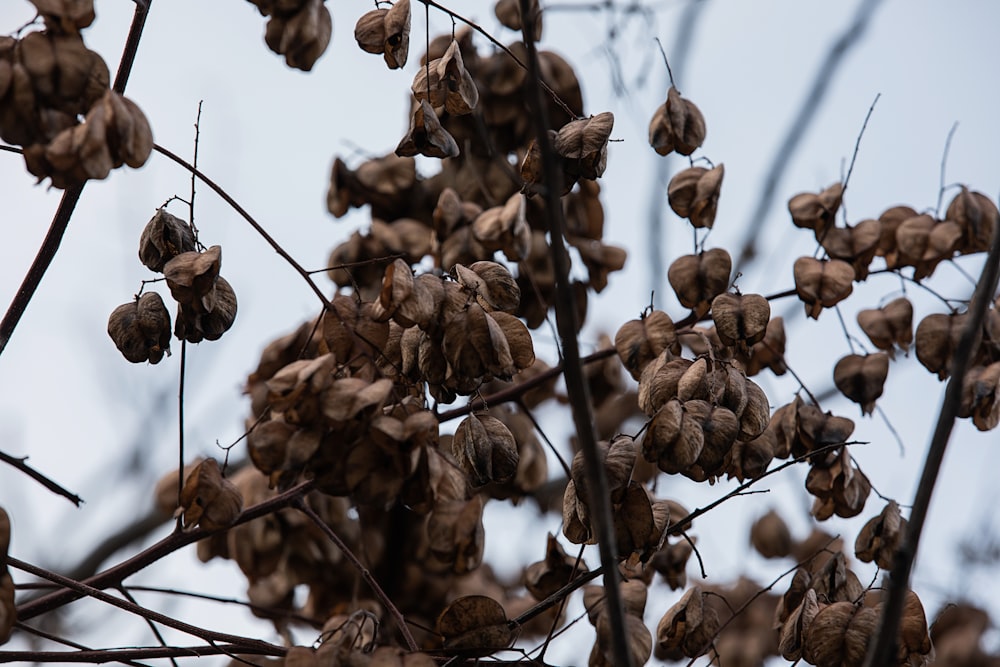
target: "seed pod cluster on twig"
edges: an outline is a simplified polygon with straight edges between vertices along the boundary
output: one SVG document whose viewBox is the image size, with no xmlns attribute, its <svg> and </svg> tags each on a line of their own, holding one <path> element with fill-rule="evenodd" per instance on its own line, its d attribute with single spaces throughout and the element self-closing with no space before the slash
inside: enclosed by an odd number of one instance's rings
<svg viewBox="0 0 1000 667">
<path fill-rule="evenodd" d="M 323 0 L 247 0 L 257 7 L 262 16 L 268 16 L 264 39 L 267 46 L 276 54 L 283 55 L 288 66 L 304 71 L 310 71 L 318 59 L 322 56 L 329 44 L 333 29 L 332 17 Z"/>
<path fill-rule="evenodd" d="M 101 56 L 85 47 L 80 31 L 90 25 L 94 18 L 93 2 L 59 3 L 39 0 L 35 3 L 46 29 L 27 33 L 23 38 L 0 37 L 0 136 L 6 142 L 22 146 L 27 169 L 41 181 L 49 177 L 53 186 L 62 189 L 81 184 L 89 179 L 105 179 L 112 169 L 127 165 L 136 169 L 145 163 L 153 148 L 152 134 L 146 117 L 135 103 L 109 88 L 110 78 L 108 68 Z"/>
</svg>

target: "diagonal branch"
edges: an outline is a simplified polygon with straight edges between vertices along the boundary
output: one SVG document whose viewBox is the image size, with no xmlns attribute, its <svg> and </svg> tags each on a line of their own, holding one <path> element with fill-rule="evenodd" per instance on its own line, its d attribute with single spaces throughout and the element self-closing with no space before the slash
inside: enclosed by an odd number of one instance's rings
<svg viewBox="0 0 1000 667">
<path fill-rule="evenodd" d="M 968 319 L 955 350 L 950 371 L 951 375 L 917 489 L 903 542 L 895 556 L 890 578 L 888 596 L 876 636 L 877 640 L 865 660 L 866 667 L 877 667 L 890 664 L 896 653 L 897 637 L 910 577 L 933 491 L 958 411 L 962 402 L 963 382 L 972 362 L 975 338 L 981 331 L 988 306 L 993 299 L 1000 275 L 1000 228 L 994 225 L 991 246 L 970 306 L 967 312 Z"/>
<path fill-rule="evenodd" d="M 765 223 L 773 202 L 777 188 L 794 154 L 816 115 L 846 55 L 861 41 L 881 0 L 861 0 L 851 22 L 832 44 L 814 77 L 812 84 L 772 159 L 763 183 L 758 200 L 748 221 L 744 226 L 745 230 L 741 250 L 734 264 L 734 275 L 738 275 L 749 261 L 755 257 L 757 252 L 756 242 Z"/>
<path fill-rule="evenodd" d="M 27 457 L 14 457 L 0 450 L 0 460 L 23 472 L 40 483 L 46 488 L 56 494 L 64 497 L 78 507 L 84 502 L 82 498 L 66 489 L 26 463 Z"/>
</svg>

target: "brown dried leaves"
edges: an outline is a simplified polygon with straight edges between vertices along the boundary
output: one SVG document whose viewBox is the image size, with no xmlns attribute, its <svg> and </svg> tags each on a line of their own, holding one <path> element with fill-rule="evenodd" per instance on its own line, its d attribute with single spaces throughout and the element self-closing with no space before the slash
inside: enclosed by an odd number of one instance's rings
<svg viewBox="0 0 1000 667">
<path fill-rule="evenodd" d="M 198 525 L 207 530 L 217 530 L 232 525 L 241 513 L 243 506 L 243 499 L 240 492 L 233 483 L 222 477 L 217 461 L 210 458 L 202 461 L 188 476 L 181 491 L 180 499 L 181 505 L 177 512 L 183 516 L 183 526 L 188 527 Z"/>
</svg>

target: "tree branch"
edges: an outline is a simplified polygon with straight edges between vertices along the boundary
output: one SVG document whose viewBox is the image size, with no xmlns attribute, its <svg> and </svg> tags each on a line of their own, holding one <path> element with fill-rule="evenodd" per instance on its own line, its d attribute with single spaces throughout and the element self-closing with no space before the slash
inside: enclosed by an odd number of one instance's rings
<svg viewBox="0 0 1000 667">
<path fill-rule="evenodd" d="M 126 664 L 133 660 L 193 657 L 240 654 L 273 656 L 285 654 L 286 649 L 276 646 L 277 654 L 274 650 L 239 644 L 213 644 L 215 645 L 180 647 L 150 647 L 98 649 L 73 651 L 0 651 L 0 663 L 16 662 L 21 663 L 37 662 L 42 663 L 88 663 L 95 664 L 115 662 L 122 662 Z"/>
<path fill-rule="evenodd" d="M 64 497 L 78 507 L 84 502 L 82 498 L 66 489 L 26 463 L 27 457 L 14 457 L 0 450 L 0 460 L 23 472 L 30 477 L 35 480 L 54 493 Z"/>
<path fill-rule="evenodd" d="M 533 40 L 536 18 L 532 12 L 529 0 L 520 0 L 523 39 L 528 55 L 527 98 L 535 128 L 535 140 L 540 149 L 544 182 L 545 210 L 550 239 L 550 250 L 556 277 L 556 321 L 562 347 L 565 381 L 576 433 L 583 454 L 589 489 L 586 500 L 593 513 L 593 523 L 597 533 L 612 639 L 611 644 L 615 665 L 630 667 L 634 664 L 627 637 L 617 566 L 618 559 L 608 483 L 594 429 L 591 398 L 581 362 L 577 337 L 579 321 L 573 289 L 569 279 L 570 262 L 564 239 L 565 223 L 563 216 L 561 196 L 563 178 L 548 134 L 549 120 L 542 89 L 537 49 Z"/>
<path fill-rule="evenodd" d="M 1000 229 L 995 224 L 989 252 L 967 313 L 968 319 L 955 350 L 950 371 L 951 376 L 947 386 L 938 419 L 927 454 L 902 544 L 896 553 L 890 577 L 888 594 L 875 642 L 867 656 L 865 667 L 877 667 L 890 664 L 896 653 L 897 637 L 910 577 L 935 484 L 962 399 L 964 379 L 971 365 L 975 338 L 982 328 L 986 311 L 995 294 L 1000 274 Z"/>
</svg>

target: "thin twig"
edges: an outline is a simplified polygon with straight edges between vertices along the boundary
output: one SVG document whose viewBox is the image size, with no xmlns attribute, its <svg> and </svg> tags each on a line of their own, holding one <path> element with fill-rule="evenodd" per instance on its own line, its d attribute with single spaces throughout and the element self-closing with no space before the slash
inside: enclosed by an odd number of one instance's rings
<svg viewBox="0 0 1000 667">
<path fill-rule="evenodd" d="M 171 151 L 155 143 L 154 150 L 190 172 L 196 176 L 218 195 L 246 221 L 275 251 L 281 257 L 302 277 L 327 308 L 331 306 L 329 300 L 324 293 L 312 279 L 308 272 L 237 202 L 221 187 L 195 167 Z"/>
<path fill-rule="evenodd" d="M 816 116 L 841 64 L 846 61 L 846 56 L 854 46 L 860 43 L 875 12 L 882 0 L 861 0 L 849 25 L 844 29 L 831 46 L 813 79 L 812 84 L 801 104 L 792 123 L 773 156 L 762 185 L 759 198 L 749 219 L 744 226 L 744 238 L 739 255 L 734 263 L 734 271 L 738 274 L 757 253 L 756 239 L 765 237 L 760 232 L 765 223 L 779 184 L 788 166 L 794 163 L 792 158 L 813 120 Z"/>
<path fill-rule="evenodd" d="M 849 167 L 843 182 L 842 198 L 845 192 L 846 193 L 859 151 L 862 138 L 878 101 L 882 93 L 877 93 L 868 110 L 862 126 L 857 138 Z"/>
<path fill-rule="evenodd" d="M 236 645 L 227 643 L 202 646 L 174 647 L 150 647 L 98 649 L 69 651 L 0 651 L 0 663 L 12 662 L 17 663 L 97 663 L 120 662 L 127 664 L 141 664 L 132 661 L 142 659 L 161 659 L 173 657 L 191 657 L 240 654 L 249 655 L 278 656 L 285 654 L 288 650 L 277 646 L 267 649 L 246 645 Z"/>
<path fill-rule="evenodd" d="M 82 584 L 98 589 L 117 586 L 127 577 L 185 546 L 218 532 L 198 528 L 193 530 L 173 533 L 139 553 L 112 567 L 85 580 Z M 58 608 L 85 596 L 74 589 L 65 588 L 17 606 L 17 619 L 25 621 Z M 314 486 L 314 482 L 306 481 L 295 486 L 283 493 L 244 510 L 234 524 L 230 528 L 271 513 L 290 504 L 294 499 L 309 492 Z"/>
<path fill-rule="evenodd" d="M 184 417 L 184 402 L 186 355 L 186 339 L 182 339 L 181 344 L 179 368 L 178 399 L 178 462 L 177 507 L 182 507 L 182 492 L 184 481 L 185 458 L 184 453 L 185 448 L 184 433 L 185 428 Z M 181 529 L 181 515 L 177 516 L 177 528 Z"/>
<path fill-rule="evenodd" d="M 935 208 L 935 218 L 939 218 L 942 205 L 944 192 L 946 188 L 945 186 L 946 168 L 952 140 L 958 126 L 957 120 L 951 127 L 947 135 L 941 159 L 939 175 L 939 189 L 936 207 Z"/>
<path fill-rule="evenodd" d="M 78 507 L 84 502 L 82 498 L 66 489 L 26 463 L 27 457 L 14 457 L 0 450 L 0 460 L 19 470 L 38 482 L 51 491 L 56 494 L 64 497 Z"/>
<path fill-rule="evenodd" d="M 167 647 L 168 646 L 166 642 L 154 621 L 148 618 L 143 618 L 162 647 Z M 122 585 L 116 588 L 130 603 L 137 605 L 137 601 Z M 173 667 L 178 667 L 175 657 L 171 656 L 169 659 Z"/>
<path fill-rule="evenodd" d="M 31 626 L 15 621 L 13 627 L 23 632 L 45 639 L 54 643 L 64 645 L 82 651 L 93 651 L 90 647 Z M 136 661 L 123 659 L 119 662 L 135 667 L 149 667 L 144 663 L 136 662 Z M 16 661 L 16 659 L 12 660 L 6 660 L 3 652 L 0 652 L 0 662 Z M 34 660 L 29 658 L 24 661 L 26 662 Z"/>
<path fill-rule="evenodd" d="M 291 502 L 294 507 L 305 514 L 340 550 L 343 554 L 355 567 L 381 603 L 393 618 L 410 651 L 417 651 L 418 647 L 400 611 L 374 578 L 369 570 L 326 522 L 312 510 L 300 496 Z"/>
<path fill-rule="evenodd" d="M 866 667 L 876 667 L 889 664 L 896 653 L 897 636 L 910 577 L 935 484 L 962 399 L 963 381 L 971 365 L 975 338 L 981 329 L 987 308 L 995 293 L 1000 273 L 1000 230 L 994 229 L 990 249 L 968 311 L 967 319 L 953 357 L 949 381 L 916 493 L 903 541 L 896 555 L 891 573 L 887 601 L 881 618 L 876 642 L 869 652 L 865 663 Z"/>
<path fill-rule="evenodd" d="M 7 560 L 8 565 L 23 571 L 56 583 L 82 596 L 91 597 L 115 607 L 207 641 L 216 641 L 230 643 L 240 646 L 254 647 L 263 651 L 268 651 L 268 655 L 283 656 L 287 649 L 260 640 L 209 630 L 182 622 L 160 613 L 110 595 L 96 588 L 70 579 L 8 555 Z"/>
<path fill-rule="evenodd" d="M 686 531 L 681 531 L 681 535 L 691 547 L 696 557 L 699 567 L 702 580 L 703 579 L 708 579 L 707 575 L 702 557 L 693 539 L 688 535 Z M 665 539 L 667 530 L 664 530 L 664 537 Z"/>
</svg>

